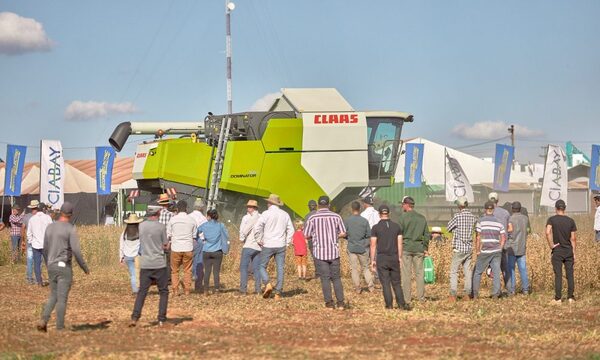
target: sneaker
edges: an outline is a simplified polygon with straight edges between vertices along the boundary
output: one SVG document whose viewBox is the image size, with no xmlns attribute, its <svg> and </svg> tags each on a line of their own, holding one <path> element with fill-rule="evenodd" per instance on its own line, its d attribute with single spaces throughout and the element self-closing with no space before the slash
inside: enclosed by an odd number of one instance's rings
<svg viewBox="0 0 600 360">
<path fill-rule="evenodd" d="M 165 324 L 165 322 L 161 321 L 159 321 L 158 324 L 159 327 L 163 327 Z"/>
<path fill-rule="evenodd" d="M 335 306 L 333 302 L 327 302 L 326 304 L 325 302 L 325 307 L 329 309 L 335 309 Z"/>
<path fill-rule="evenodd" d="M 555 300 L 557 299 L 554 299 L 550 301 L 550 305 L 560 305 L 562 304 L 562 300 L 561 299 Z"/>
<path fill-rule="evenodd" d="M 129 328 L 132 328 L 137 326 L 137 320 L 131 320 L 129 324 L 128 325 Z"/>
<path fill-rule="evenodd" d="M 577 301 L 573 298 L 569 298 L 568 301 L 569 304 L 572 304 L 576 302 Z"/>
<path fill-rule="evenodd" d="M 336 307 L 337 310 L 344 310 L 348 309 L 348 305 L 344 302 L 337 302 Z"/>
<path fill-rule="evenodd" d="M 273 289 L 273 287 L 269 282 L 265 287 L 265 289 L 262 296 L 266 299 L 269 298 Z"/>
<path fill-rule="evenodd" d="M 405 311 L 411 311 L 412 309 L 411 305 L 407 303 L 406 303 L 402 305 L 397 306 L 400 308 L 398 309 L 401 309 Z"/>
<path fill-rule="evenodd" d="M 41 332 L 47 332 L 47 323 L 42 320 L 40 320 L 40 322 L 36 325 L 36 329 Z"/>
</svg>

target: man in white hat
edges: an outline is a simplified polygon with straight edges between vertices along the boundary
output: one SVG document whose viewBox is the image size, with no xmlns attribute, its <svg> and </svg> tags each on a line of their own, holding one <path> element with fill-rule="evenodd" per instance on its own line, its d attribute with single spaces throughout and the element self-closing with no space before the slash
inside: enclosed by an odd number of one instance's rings
<svg viewBox="0 0 600 360">
<path fill-rule="evenodd" d="M 499 196 L 497 192 L 491 192 L 488 197 L 490 201 L 494 203 L 494 209 L 493 216 L 497 218 L 504 227 L 507 232 L 511 232 L 512 230 L 509 226 L 509 220 L 511 215 L 508 210 L 504 209 L 503 207 L 499 206 Z M 508 241 L 506 241 L 503 247 L 501 257 L 501 269 L 503 277 L 503 282 L 506 290 L 509 291 L 508 283 L 510 279 L 510 275 L 508 272 L 508 254 L 507 249 L 508 245 Z"/>
<path fill-rule="evenodd" d="M 473 249 L 473 241 L 477 219 L 468 209 L 468 201 L 466 197 L 459 197 L 456 201 L 459 210 L 449 222 L 447 228 L 453 234 L 452 245 L 452 260 L 450 270 L 450 296 L 449 301 L 456 302 L 458 282 L 458 270 L 461 265 L 463 267 L 464 283 L 464 295 L 470 298 L 472 290 L 472 276 L 471 265 Z"/>
<path fill-rule="evenodd" d="M 193 255 L 192 276 L 195 281 L 195 289 L 201 289 L 204 275 L 204 271 L 202 257 L 202 242 L 200 238 L 195 238 L 194 241 Z M 194 203 L 194 209 L 189 215 L 195 220 L 197 228 L 208 221 L 205 215 L 204 216 L 205 204 L 201 198 L 197 198 Z M 204 236 L 201 234 L 199 235 L 202 237 Z"/>
<path fill-rule="evenodd" d="M 43 203 L 39 203 L 36 213 L 30 219 L 27 226 L 27 238 L 32 247 L 34 264 L 34 271 L 37 285 L 40 286 L 46 285 L 42 278 L 41 268 L 43 255 L 44 240 L 44 236 L 47 226 L 51 224 L 52 220 L 50 216 L 44 213 L 45 206 Z"/>
<path fill-rule="evenodd" d="M 271 258 L 275 257 L 277 273 L 277 282 L 275 288 L 275 300 L 280 299 L 283 287 L 284 277 L 284 267 L 286 247 L 292 242 L 294 232 L 294 228 L 290 216 L 279 207 L 284 205 L 279 196 L 275 194 L 271 194 L 266 200 L 268 204 L 268 209 L 264 211 L 255 226 L 255 239 L 262 249 L 261 256 L 260 278 L 265 286 L 263 294 L 263 298 L 269 298 L 273 290 L 273 286 L 269 281 L 269 276 L 267 272 L 267 266 Z"/>
<path fill-rule="evenodd" d="M 594 227 L 595 239 L 597 243 L 600 243 L 600 194 L 595 194 L 593 198 L 596 208 L 595 216 L 594 221 Z"/>
<path fill-rule="evenodd" d="M 32 285 L 36 283 L 33 278 L 33 250 L 31 244 L 28 240 L 27 235 L 27 227 L 30 219 L 37 213 L 39 204 L 39 200 L 31 200 L 27 208 L 30 211 L 24 215 L 22 221 L 23 225 L 21 229 L 22 235 L 22 248 L 26 253 L 26 271 L 27 279 L 28 283 Z"/>
<path fill-rule="evenodd" d="M 255 226 L 261 216 L 258 210 L 258 201 L 250 199 L 246 205 L 247 213 L 242 219 L 239 229 L 239 238 L 243 245 L 240 266 L 240 286 L 239 293 L 243 295 L 247 294 L 247 286 L 249 275 L 249 267 L 252 267 L 255 285 L 255 293 L 261 293 L 260 268 L 260 258 L 261 248 L 256 241 L 255 234 Z"/>
</svg>

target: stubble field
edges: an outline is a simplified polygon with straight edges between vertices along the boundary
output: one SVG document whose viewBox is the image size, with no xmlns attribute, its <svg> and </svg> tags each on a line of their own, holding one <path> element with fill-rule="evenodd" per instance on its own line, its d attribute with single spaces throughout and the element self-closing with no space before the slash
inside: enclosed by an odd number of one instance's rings
<svg viewBox="0 0 600 360">
<path fill-rule="evenodd" d="M 194 295 L 169 298 L 168 323 L 162 328 L 155 324 L 159 296 L 154 287 L 147 299 L 140 325 L 132 329 L 127 327 L 134 302 L 125 268 L 118 264 L 118 228 L 80 227 L 84 254 L 93 272 L 89 277 L 76 269 L 67 312 L 67 331 L 56 332 L 52 317 L 47 335 L 34 330 L 49 290 L 26 284 L 24 264 L 9 265 L 6 230 L 1 234 L 0 263 L 0 358 L 229 358 L 383 358 L 413 357 L 420 358 L 567 358 L 600 359 L 600 248 L 584 230 L 592 227 L 588 217 L 577 220 L 581 231 L 576 264 L 576 303 L 551 306 L 552 278 L 549 253 L 541 235 L 542 222 L 534 222 L 534 235 L 529 238 L 528 264 L 534 293 L 496 300 L 488 299 L 490 280 L 484 280 L 481 299 L 474 301 L 448 302 L 448 269 L 451 255 L 449 242 L 430 248 L 436 264 L 437 283 L 426 287 L 427 302 L 415 303 L 413 311 L 385 310 L 381 292 L 356 294 L 352 290 L 345 251 L 342 258 L 346 296 L 351 308 L 345 311 L 325 310 L 319 280 L 305 281 L 296 280 L 290 248 L 286 262 L 285 294 L 280 301 L 253 296 L 236 296 L 239 279 L 239 245 L 234 246 L 224 262 L 223 293 L 208 296 Z"/>
</svg>

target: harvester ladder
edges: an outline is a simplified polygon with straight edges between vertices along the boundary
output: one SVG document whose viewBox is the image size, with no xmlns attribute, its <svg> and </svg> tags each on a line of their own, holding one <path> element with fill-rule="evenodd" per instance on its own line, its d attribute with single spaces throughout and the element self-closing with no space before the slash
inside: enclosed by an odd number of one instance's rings
<svg viewBox="0 0 600 360">
<path fill-rule="evenodd" d="M 212 209 L 216 207 L 219 190 L 219 186 L 221 179 L 225 157 L 225 153 L 230 130 L 231 120 L 231 116 L 223 116 L 217 143 L 217 150 L 215 156 L 213 169 L 209 191 L 207 199 L 207 209 Z"/>
</svg>

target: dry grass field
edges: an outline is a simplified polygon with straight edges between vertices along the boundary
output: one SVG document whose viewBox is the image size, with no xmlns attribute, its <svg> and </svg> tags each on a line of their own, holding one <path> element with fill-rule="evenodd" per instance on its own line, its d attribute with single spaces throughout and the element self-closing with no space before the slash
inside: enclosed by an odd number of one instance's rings
<svg viewBox="0 0 600 360">
<path fill-rule="evenodd" d="M 225 291 L 209 296 L 193 295 L 169 298 L 168 324 L 162 328 L 155 325 L 158 297 L 154 288 L 148 298 L 139 327 L 132 329 L 127 327 L 133 301 L 125 268 L 119 265 L 117 252 L 119 228 L 80 227 L 84 254 L 93 272 L 89 277 L 77 269 L 67 311 L 67 331 L 56 332 L 52 318 L 47 335 L 34 330 L 49 289 L 26 285 L 24 264 L 9 265 L 7 231 L 1 233 L 0 259 L 0 359 L 105 358 L 303 358 L 461 358 L 600 359 L 600 245 L 594 243 L 590 231 L 591 219 L 577 218 L 580 231 L 576 268 L 576 303 L 551 306 L 553 280 L 549 254 L 542 231 L 543 220 L 534 221 L 534 233 L 528 241 L 528 265 L 532 281 L 532 294 L 494 300 L 486 298 L 491 285 L 487 278 L 482 286 L 482 298 L 476 301 L 448 302 L 448 269 L 451 255 L 449 243 L 430 247 L 436 266 L 437 283 L 426 287 L 427 302 L 415 303 L 413 311 L 385 310 L 380 292 L 356 295 L 351 290 L 347 260 L 343 251 L 344 286 L 351 309 L 344 311 L 324 309 L 319 280 L 307 282 L 296 280 L 290 251 L 288 255 L 284 298 L 279 301 L 253 296 L 235 295 L 239 280 L 239 246 L 234 246 L 225 261 L 223 280 Z"/>
</svg>

